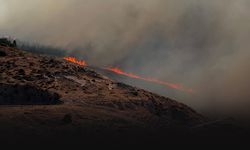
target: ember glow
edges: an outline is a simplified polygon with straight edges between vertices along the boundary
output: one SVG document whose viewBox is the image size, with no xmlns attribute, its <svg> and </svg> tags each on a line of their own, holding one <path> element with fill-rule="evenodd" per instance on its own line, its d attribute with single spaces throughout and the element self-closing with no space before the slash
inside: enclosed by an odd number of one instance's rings
<svg viewBox="0 0 250 150">
<path fill-rule="evenodd" d="M 155 83 L 166 86 L 170 88 L 178 90 L 183 91 L 190 93 L 194 93 L 193 89 L 184 87 L 183 85 L 179 84 L 171 83 L 164 81 L 159 80 L 154 78 L 142 77 L 138 75 L 131 73 L 127 73 L 118 68 L 104 68 L 107 70 L 117 74 L 123 75 L 128 77 L 142 80 Z"/>
<path fill-rule="evenodd" d="M 83 66 L 86 66 L 87 64 L 85 61 L 81 60 L 77 60 L 76 58 L 72 57 L 64 57 L 64 60 L 66 60 L 73 63 Z"/>
</svg>

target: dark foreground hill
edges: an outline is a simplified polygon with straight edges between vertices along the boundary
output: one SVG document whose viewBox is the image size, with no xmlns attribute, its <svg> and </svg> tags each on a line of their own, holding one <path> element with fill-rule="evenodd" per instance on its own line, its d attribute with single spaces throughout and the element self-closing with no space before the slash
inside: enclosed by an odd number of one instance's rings
<svg viewBox="0 0 250 150">
<path fill-rule="evenodd" d="M 171 99 L 160 96 L 144 90 L 121 83 L 113 81 L 89 68 L 68 62 L 60 58 L 38 55 L 22 51 L 18 49 L 0 46 L 0 53 L 0 135 L 1 141 L 6 141 L 10 143 L 37 143 L 44 143 L 44 141 L 51 143 L 63 144 L 73 142 L 84 143 L 107 142 L 111 144 L 138 143 L 149 143 L 155 141 L 165 142 L 186 140 L 188 136 L 203 133 L 203 129 L 193 130 L 197 127 L 205 125 L 205 129 L 209 128 L 204 117 L 185 105 Z"/>
</svg>

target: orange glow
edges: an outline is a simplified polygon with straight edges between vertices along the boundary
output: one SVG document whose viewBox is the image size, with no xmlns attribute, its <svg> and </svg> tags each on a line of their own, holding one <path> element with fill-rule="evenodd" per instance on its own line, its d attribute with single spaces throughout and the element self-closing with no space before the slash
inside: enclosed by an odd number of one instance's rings
<svg viewBox="0 0 250 150">
<path fill-rule="evenodd" d="M 86 66 L 87 64 L 85 61 L 81 60 L 77 60 L 76 58 L 72 57 L 64 57 L 64 60 L 66 60 L 73 63 L 83 66 Z"/>
<path fill-rule="evenodd" d="M 104 68 L 107 70 L 117 74 L 123 75 L 128 77 L 142 80 L 155 83 L 169 87 L 173 89 L 174 89 L 187 92 L 190 93 L 194 93 L 193 89 L 184 87 L 183 85 L 179 84 L 170 83 L 165 81 L 162 81 L 157 79 L 151 78 L 141 77 L 132 73 L 127 73 L 118 68 Z"/>
</svg>

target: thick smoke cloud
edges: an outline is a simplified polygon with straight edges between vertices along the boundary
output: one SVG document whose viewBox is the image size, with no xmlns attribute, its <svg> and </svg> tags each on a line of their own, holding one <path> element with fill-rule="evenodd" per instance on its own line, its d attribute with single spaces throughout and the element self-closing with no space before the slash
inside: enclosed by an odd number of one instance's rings
<svg viewBox="0 0 250 150">
<path fill-rule="evenodd" d="M 118 66 L 126 70 L 147 76 L 151 76 L 159 78 L 163 80 L 182 83 L 187 86 L 193 87 L 197 92 L 193 95 L 188 95 L 180 92 L 172 93 L 172 96 L 187 104 L 204 111 L 205 108 L 212 108 L 222 112 L 224 111 L 242 109 L 242 107 L 250 105 L 250 94 L 249 89 L 250 81 L 247 76 L 250 72 L 250 41 L 250 4 L 249 0 L 145 0 L 44 0 L 0 0 L 0 18 L 0 33 L 11 35 L 26 41 L 35 41 L 43 44 L 63 47 L 72 49 L 71 53 L 79 55 L 88 60 L 90 64 L 101 66 Z"/>
</svg>

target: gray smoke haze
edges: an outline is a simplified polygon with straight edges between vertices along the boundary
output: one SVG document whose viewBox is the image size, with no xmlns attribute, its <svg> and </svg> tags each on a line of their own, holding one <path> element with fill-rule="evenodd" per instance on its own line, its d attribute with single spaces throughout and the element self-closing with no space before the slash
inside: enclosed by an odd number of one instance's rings
<svg viewBox="0 0 250 150">
<path fill-rule="evenodd" d="M 250 72 L 250 0 L 52 0 L 0 0 L 0 33 L 14 36 L 20 39 L 28 41 L 35 41 L 43 44 L 64 47 L 62 48 L 76 49 L 75 53 L 83 58 L 87 59 L 90 64 L 101 66 L 118 66 L 126 70 L 172 82 L 181 83 L 196 90 L 196 94 L 190 95 L 177 92 L 171 95 L 181 101 L 202 111 L 208 108 L 218 109 L 218 111 L 231 111 L 250 107 L 250 81 L 248 76 Z"/>
</svg>

